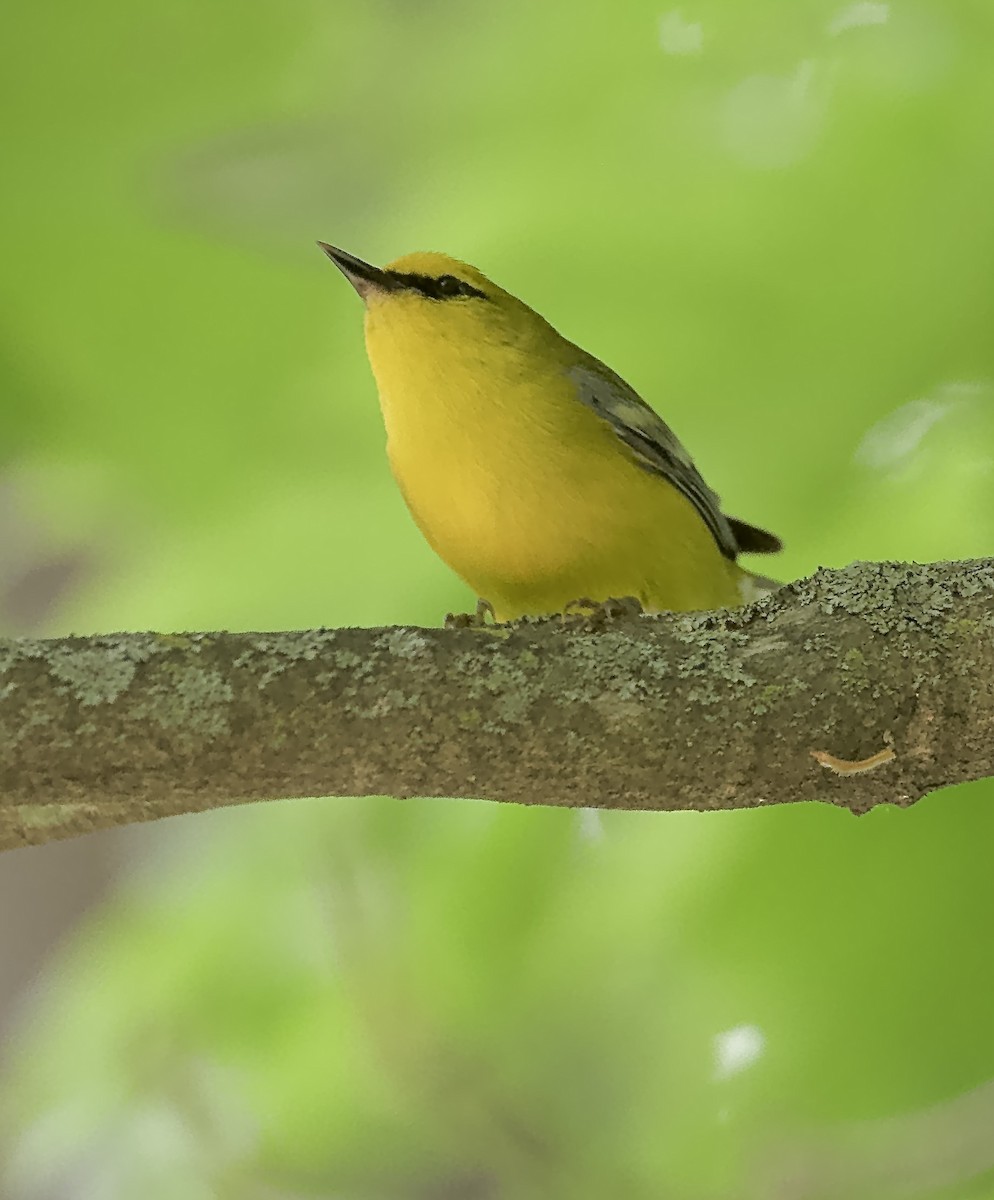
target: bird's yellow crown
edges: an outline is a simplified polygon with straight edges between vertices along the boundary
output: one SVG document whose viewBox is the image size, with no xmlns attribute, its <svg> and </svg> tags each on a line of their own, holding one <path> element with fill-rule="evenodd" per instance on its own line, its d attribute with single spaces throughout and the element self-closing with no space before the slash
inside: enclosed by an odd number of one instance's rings
<svg viewBox="0 0 994 1200">
<path fill-rule="evenodd" d="M 489 295 L 504 294 L 491 280 L 475 267 L 455 258 L 439 252 L 427 251 L 411 252 L 387 264 L 384 270 L 397 275 L 418 276 L 436 280 L 445 276 L 450 275 L 483 291 Z"/>
</svg>

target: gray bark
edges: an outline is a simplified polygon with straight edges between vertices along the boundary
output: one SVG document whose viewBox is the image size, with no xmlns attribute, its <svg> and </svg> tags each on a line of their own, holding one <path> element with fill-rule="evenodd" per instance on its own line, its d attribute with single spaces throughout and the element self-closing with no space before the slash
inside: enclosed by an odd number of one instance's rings
<svg viewBox="0 0 994 1200">
<path fill-rule="evenodd" d="M 482 629 L 380 628 L 277 633 L 120 634 L 0 643 L 0 848 L 50 841 L 101 828 L 262 799 L 343 795 L 444 796 L 610 809 L 726 809 L 809 800 L 827 801 L 860 813 L 879 803 L 907 805 L 939 786 L 994 775 L 994 559 L 929 565 L 857 564 L 843 570 L 822 570 L 746 608 L 711 613 L 547 618 Z"/>
</svg>

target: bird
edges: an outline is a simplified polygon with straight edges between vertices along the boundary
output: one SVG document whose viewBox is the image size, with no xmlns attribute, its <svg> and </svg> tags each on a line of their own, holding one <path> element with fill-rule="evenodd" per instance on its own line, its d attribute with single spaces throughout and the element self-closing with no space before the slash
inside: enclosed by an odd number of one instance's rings
<svg viewBox="0 0 994 1200">
<path fill-rule="evenodd" d="M 600 605 L 632 596 L 645 612 L 708 610 L 742 605 L 779 585 L 745 569 L 737 560 L 741 553 L 773 554 L 783 547 L 776 535 L 724 514 L 721 504 L 670 427 L 616 372 L 557 332 L 541 315 L 467 263 L 434 251 L 406 254 L 381 269 L 321 240 L 318 244 L 365 302 L 365 345 L 379 395 L 391 470 L 414 520 L 434 552 L 469 586 L 497 621 L 565 613 L 575 604 Z"/>
</svg>

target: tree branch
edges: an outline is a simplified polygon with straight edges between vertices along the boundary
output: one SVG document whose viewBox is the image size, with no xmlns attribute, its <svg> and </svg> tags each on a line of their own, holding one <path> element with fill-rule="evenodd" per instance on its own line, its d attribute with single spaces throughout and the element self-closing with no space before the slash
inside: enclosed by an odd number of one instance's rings
<svg viewBox="0 0 994 1200">
<path fill-rule="evenodd" d="M 822 799 L 859 813 L 882 801 L 906 806 L 936 787 L 994 774 L 994 559 L 934 565 L 866 564 L 819 572 L 745 609 L 713 613 L 523 621 L 482 631 L 411 628 L 321 630 L 295 633 L 132 634 L 0 643 L 0 848 L 39 843 L 107 827 L 267 798 L 341 795 L 448 796 L 611 809 L 724 809 Z"/>
</svg>

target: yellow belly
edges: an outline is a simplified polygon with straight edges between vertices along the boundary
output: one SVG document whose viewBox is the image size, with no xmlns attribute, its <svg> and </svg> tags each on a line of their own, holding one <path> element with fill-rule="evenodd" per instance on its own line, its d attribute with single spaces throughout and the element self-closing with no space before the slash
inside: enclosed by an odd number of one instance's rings
<svg viewBox="0 0 994 1200">
<path fill-rule="evenodd" d="M 391 437 L 389 451 L 392 469 L 414 518 L 432 548 L 480 596 L 490 601 L 499 619 L 561 611 L 571 601 L 584 597 L 597 601 L 635 595 L 648 610 L 693 610 L 741 604 L 740 569 L 723 556 L 693 505 L 663 478 L 650 474 L 629 460 L 623 447 L 610 431 L 599 453 L 548 454 L 541 464 L 521 464 L 510 457 L 512 450 L 484 440 L 483 446 L 459 446 L 456 454 Z"/>
</svg>

